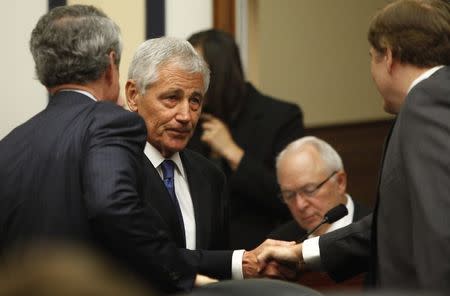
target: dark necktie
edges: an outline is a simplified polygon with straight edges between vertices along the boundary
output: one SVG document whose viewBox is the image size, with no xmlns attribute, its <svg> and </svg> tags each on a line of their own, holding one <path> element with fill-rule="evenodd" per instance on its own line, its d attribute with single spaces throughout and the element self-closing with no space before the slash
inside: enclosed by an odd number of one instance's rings
<svg viewBox="0 0 450 296">
<path fill-rule="evenodd" d="M 167 159 L 162 162 L 161 167 L 163 174 L 163 180 L 166 187 L 168 191 L 175 208 L 182 231 L 183 235 L 184 235 L 185 230 L 184 229 L 184 224 L 180 206 L 177 199 L 175 192 L 174 181 L 174 162 L 171 160 L 167 160 Z"/>
</svg>

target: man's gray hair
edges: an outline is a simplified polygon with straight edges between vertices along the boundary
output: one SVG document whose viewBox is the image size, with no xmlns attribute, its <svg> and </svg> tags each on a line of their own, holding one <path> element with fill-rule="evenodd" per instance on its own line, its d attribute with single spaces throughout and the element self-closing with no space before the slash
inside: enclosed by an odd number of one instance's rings
<svg viewBox="0 0 450 296">
<path fill-rule="evenodd" d="M 101 11 L 93 6 L 79 5 L 56 7 L 40 18 L 32 33 L 30 41 L 30 49 L 34 59 L 37 77 L 44 86 L 51 87 L 68 83 L 74 83 L 83 84 L 97 80 L 103 74 L 110 64 L 109 54 L 115 51 L 115 64 L 119 65 L 122 48 L 122 44 L 119 27 Z"/>
<path fill-rule="evenodd" d="M 210 77 L 210 72 L 207 65 L 188 41 L 182 39 L 170 37 L 162 37 L 160 38 L 150 39 L 142 43 L 138 48 L 135 53 L 128 72 L 128 79 L 134 80 L 140 93 L 143 95 L 147 89 L 158 80 L 158 74 L 162 66 L 169 65 L 173 65 L 190 73 L 199 73 L 203 74 L 204 92 L 208 89 Z"/>
<path fill-rule="evenodd" d="M 312 147 L 316 149 L 324 163 L 324 168 L 330 171 L 330 172 L 343 170 L 343 165 L 342 160 L 338 153 L 334 149 L 333 147 L 326 142 L 316 137 L 312 136 L 306 136 L 294 141 L 287 145 L 283 151 L 278 154 L 276 161 L 276 167 L 278 171 L 279 165 L 284 156 L 288 153 L 295 152 L 299 152 L 303 151 L 307 147 Z"/>
</svg>

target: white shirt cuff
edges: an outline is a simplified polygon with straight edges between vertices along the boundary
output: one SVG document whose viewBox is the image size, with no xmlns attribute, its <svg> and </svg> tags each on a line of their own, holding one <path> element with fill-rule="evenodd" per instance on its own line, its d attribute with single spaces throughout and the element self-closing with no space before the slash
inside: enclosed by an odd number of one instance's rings
<svg viewBox="0 0 450 296">
<path fill-rule="evenodd" d="M 302 250 L 303 259 L 307 267 L 313 270 L 320 270 L 321 268 L 320 252 L 319 241 L 320 236 L 317 236 L 303 241 Z"/>
<path fill-rule="evenodd" d="M 234 252 L 233 250 L 232 261 L 232 279 L 236 280 L 240 280 L 244 278 L 243 276 L 242 265 L 243 255 L 245 250 L 235 250 Z"/>
</svg>

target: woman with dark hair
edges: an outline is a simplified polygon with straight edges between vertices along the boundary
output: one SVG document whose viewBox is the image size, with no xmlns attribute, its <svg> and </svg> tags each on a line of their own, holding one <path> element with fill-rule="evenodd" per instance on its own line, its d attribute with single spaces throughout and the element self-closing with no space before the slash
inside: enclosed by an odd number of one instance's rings
<svg viewBox="0 0 450 296">
<path fill-rule="evenodd" d="M 233 38 L 225 32 L 214 30 L 207 30 L 192 35 L 188 40 L 204 58 L 211 70 L 211 82 L 205 98 L 201 122 L 189 144 L 189 148 L 198 151 L 218 164 L 227 176 L 230 196 L 231 230 L 230 242 L 232 247 L 250 249 L 258 245 L 277 226 L 290 219 L 289 211 L 277 196 L 279 189 L 276 179 L 274 165 L 277 154 L 290 142 L 303 136 L 302 112 L 297 105 L 281 101 L 261 94 L 249 83 L 245 81 L 238 48 Z"/>
</svg>

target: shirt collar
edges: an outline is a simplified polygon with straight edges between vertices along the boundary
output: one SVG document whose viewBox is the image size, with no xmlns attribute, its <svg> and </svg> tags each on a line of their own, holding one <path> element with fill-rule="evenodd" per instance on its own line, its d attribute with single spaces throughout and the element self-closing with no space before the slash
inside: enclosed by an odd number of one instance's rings
<svg viewBox="0 0 450 296">
<path fill-rule="evenodd" d="M 330 226 L 326 231 L 325 233 L 328 233 L 351 224 L 353 222 L 354 210 L 354 203 L 350 195 L 346 194 L 347 201 L 345 205 L 348 211 L 348 214 L 330 225 Z M 317 235 L 313 234 L 311 234 L 307 237 L 310 238 L 317 237 Z"/>
<path fill-rule="evenodd" d="M 410 92 L 412 88 L 418 84 L 420 82 L 428 78 L 433 74 L 440 69 L 444 67 L 443 65 L 439 65 L 441 66 L 436 66 L 427 70 L 417 77 L 412 83 L 408 90 L 408 94 Z"/>
<path fill-rule="evenodd" d="M 352 223 L 353 222 L 354 210 L 354 202 L 353 202 L 351 197 L 347 194 L 346 193 L 347 200 L 346 205 L 345 205 L 348 211 L 348 214 L 335 222 L 331 224 L 331 225 L 326 232 L 328 232 L 327 233 L 346 226 Z"/>
<path fill-rule="evenodd" d="M 155 168 L 159 168 L 159 167 L 164 160 L 166 160 L 158 150 L 152 145 L 148 142 L 147 141 L 144 151 L 145 154 Z M 171 159 L 175 164 L 177 170 L 183 178 L 185 178 L 185 174 L 181 159 L 179 152 L 174 153 L 171 157 L 166 159 Z"/>
<path fill-rule="evenodd" d="M 87 96 L 92 99 L 92 100 L 97 101 L 97 100 L 92 94 L 88 92 L 83 90 L 73 89 L 63 89 L 59 91 L 67 91 L 76 92 Z"/>
</svg>

